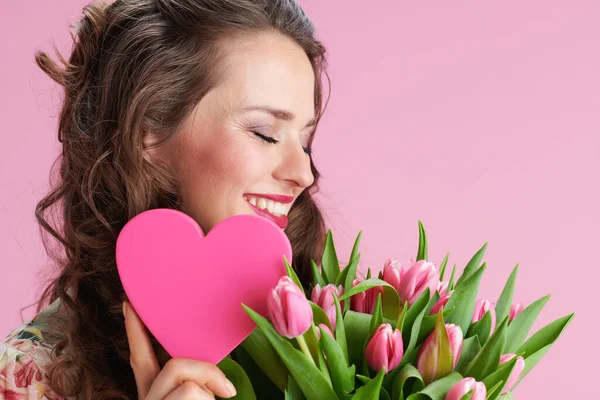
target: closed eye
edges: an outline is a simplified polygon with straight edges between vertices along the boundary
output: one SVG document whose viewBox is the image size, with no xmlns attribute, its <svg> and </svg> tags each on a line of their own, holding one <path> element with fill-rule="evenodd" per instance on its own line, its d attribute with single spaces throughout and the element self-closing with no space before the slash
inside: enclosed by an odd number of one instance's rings
<svg viewBox="0 0 600 400">
<path fill-rule="evenodd" d="M 279 142 L 279 141 L 271 137 L 262 134 L 255 131 L 251 132 L 256 135 L 260 140 L 266 143 L 275 144 Z M 304 152 L 309 155 L 311 155 L 313 150 L 309 147 L 303 147 Z"/>
</svg>

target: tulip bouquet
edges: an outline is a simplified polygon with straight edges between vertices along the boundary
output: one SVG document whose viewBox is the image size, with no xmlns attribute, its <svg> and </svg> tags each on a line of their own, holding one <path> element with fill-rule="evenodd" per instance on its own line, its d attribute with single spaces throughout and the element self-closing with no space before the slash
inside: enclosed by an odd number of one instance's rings
<svg viewBox="0 0 600 400">
<path fill-rule="evenodd" d="M 533 324 L 549 297 L 545 296 L 527 306 L 512 302 L 518 265 L 514 268 L 496 302 L 478 298 L 478 286 L 487 266 L 483 259 L 487 243 L 472 257 L 458 278 L 455 264 L 448 280 L 444 280 L 449 253 L 440 265 L 428 261 L 425 230 L 419 221 L 419 247 L 416 259 L 405 265 L 391 259 L 386 261 L 377 278 L 372 278 L 370 268 L 365 279 L 357 278 L 358 250 L 361 234 L 357 238 L 351 253 L 349 265 L 340 268 L 331 232 L 328 232 L 320 266 L 312 262 L 313 280 L 307 294 L 285 258 L 288 276 L 283 276 L 268 298 L 268 319 L 245 306 L 245 310 L 257 325 L 257 329 L 229 356 L 218 365 L 234 383 L 240 399 L 298 399 L 319 400 L 346 399 L 425 400 L 512 399 L 511 391 L 542 358 L 573 318 L 572 314 L 560 318 L 527 337 Z"/>
</svg>

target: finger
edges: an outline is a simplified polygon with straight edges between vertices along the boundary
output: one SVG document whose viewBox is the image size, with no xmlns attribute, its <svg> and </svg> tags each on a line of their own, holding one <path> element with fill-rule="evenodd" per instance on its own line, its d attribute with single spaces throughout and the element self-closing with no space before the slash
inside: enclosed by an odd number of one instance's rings
<svg viewBox="0 0 600 400">
<path fill-rule="evenodd" d="M 169 394 L 164 400 L 179 400 L 183 399 L 190 400 L 207 400 L 215 398 L 213 394 L 204 390 L 194 382 L 190 381 L 186 381 Z"/>
<path fill-rule="evenodd" d="M 206 386 L 206 388 L 221 398 L 229 398 L 236 395 L 236 390 L 232 383 L 228 380 L 223 372 L 215 365 L 204 362 L 181 358 L 168 360 L 163 369 L 156 378 L 148 394 L 147 400 L 161 400 L 186 381 L 191 381 L 200 386 Z"/>
<path fill-rule="evenodd" d="M 130 363 L 134 373 L 139 398 L 144 399 L 146 398 L 156 377 L 160 373 L 160 368 L 154 352 L 152 346 L 150 339 L 146 331 L 143 323 L 129 302 L 124 302 L 123 307 L 125 318 L 125 325 L 130 351 Z"/>
</svg>

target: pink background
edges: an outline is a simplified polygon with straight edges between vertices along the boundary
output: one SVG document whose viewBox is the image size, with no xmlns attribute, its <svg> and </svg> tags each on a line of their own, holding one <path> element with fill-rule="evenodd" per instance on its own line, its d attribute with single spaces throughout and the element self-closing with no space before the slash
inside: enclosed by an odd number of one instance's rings
<svg viewBox="0 0 600 400">
<path fill-rule="evenodd" d="M 332 97 L 315 143 L 315 158 L 324 176 L 320 199 L 328 215 L 341 257 L 347 257 L 356 234 L 363 229 L 363 265 L 378 270 L 387 256 L 404 260 L 416 256 L 419 218 L 426 226 L 430 244 L 430 259 L 439 263 L 450 250 L 450 262 L 461 267 L 488 240 L 488 270 L 482 283 L 480 295 L 495 300 L 515 263 L 521 264 L 515 299 L 527 304 L 548 293 L 553 294 L 533 329 L 573 311 L 577 315 L 565 334 L 515 392 L 517 399 L 594 399 L 598 349 L 592 318 L 598 277 L 597 255 L 599 234 L 600 174 L 600 51 L 600 5 L 594 1 L 495 2 L 442 2 L 426 5 L 421 2 L 339 0 L 301 1 L 329 50 Z M 0 36 L 2 54 L 0 112 L 4 130 L 0 163 L 0 305 L 0 337 L 21 323 L 20 309 L 33 301 L 39 293 L 40 282 L 49 272 L 34 217 L 34 205 L 47 189 L 48 171 L 57 152 L 56 128 L 61 92 L 32 62 L 35 49 L 51 50 L 51 40 L 56 40 L 64 55 L 71 47 L 66 23 L 76 18 L 86 1 L 67 1 L 3 2 Z M 27 309 L 22 317 L 31 318 L 33 309 Z"/>
</svg>

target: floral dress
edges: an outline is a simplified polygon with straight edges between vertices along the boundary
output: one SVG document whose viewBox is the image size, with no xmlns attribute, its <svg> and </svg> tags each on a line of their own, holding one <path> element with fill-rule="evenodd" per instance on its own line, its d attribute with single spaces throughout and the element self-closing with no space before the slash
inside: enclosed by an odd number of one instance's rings
<svg viewBox="0 0 600 400">
<path fill-rule="evenodd" d="M 43 331 L 47 320 L 47 316 L 57 308 L 59 299 L 43 310 L 31 320 L 13 331 L 0 343 L 0 400 L 42 399 L 55 400 L 62 399 L 53 392 L 48 386 L 48 377 L 45 370 L 46 364 L 50 361 L 51 349 L 44 341 Z"/>
</svg>

